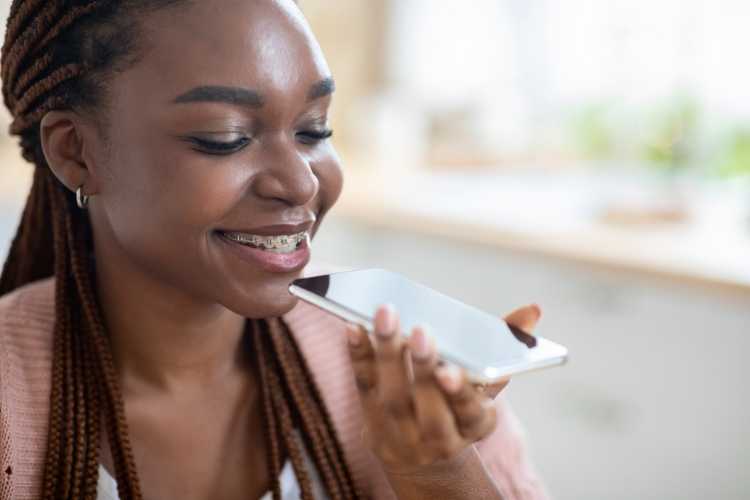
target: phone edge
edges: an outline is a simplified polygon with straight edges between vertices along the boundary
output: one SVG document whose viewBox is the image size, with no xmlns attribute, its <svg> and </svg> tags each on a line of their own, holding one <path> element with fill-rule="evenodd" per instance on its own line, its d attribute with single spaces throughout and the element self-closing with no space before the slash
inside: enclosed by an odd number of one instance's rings
<svg viewBox="0 0 750 500">
<path fill-rule="evenodd" d="M 563 364 L 567 361 L 568 350 L 563 346 L 538 336 L 538 341 L 552 344 L 562 351 L 558 356 L 536 361 L 522 365 L 512 365 L 489 377 L 473 368 L 467 366 L 449 354 L 438 349 L 438 353 L 441 359 L 459 366 L 465 370 L 470 382 L 477 384 L 491 384 L 496 383 L 510 376 L 556 366 Z M 374 331 L 372 320 L 333 301 L 325 298 L 295 284 L 291 283 L 288 288 L 289 293 L 296 297 L 338 317 L 343 320 L 361 326 L 371 335 Z M 489 368 L 494 370 L 498 368 Z"/>
</svg>

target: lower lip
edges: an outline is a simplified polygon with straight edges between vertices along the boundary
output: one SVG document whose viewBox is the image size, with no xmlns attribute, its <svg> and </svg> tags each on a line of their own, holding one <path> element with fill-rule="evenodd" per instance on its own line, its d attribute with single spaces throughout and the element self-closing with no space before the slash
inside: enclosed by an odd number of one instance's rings
<svg viewBox="0 0 750 500">
<path fill-rule="evenodd" d="M 247 262 L 258 265 L 267 272 L 278 273 L 290 273 L 299 271 L 310 261 L 310 249 L 308 245 L 308 240 L 304 240 L 297 249 L 289 253 L 276 253 L 262 250 L 238 243 L 228 238 L 221 233 L 217 233 L 218 238 L 237 256 L 241 259 Z"/>
</svg>

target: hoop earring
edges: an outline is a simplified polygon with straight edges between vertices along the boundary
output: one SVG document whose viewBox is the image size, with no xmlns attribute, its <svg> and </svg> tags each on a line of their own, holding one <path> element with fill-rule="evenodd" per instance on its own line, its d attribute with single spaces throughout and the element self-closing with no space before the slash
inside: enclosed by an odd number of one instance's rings
<svg viewBox="0 0 750 500">
<path fill-rule="evenodd" d="M 89 196 L 82 193 L 83 184 L 76 189 L 76 201 L 79 208 L 84 210 L 88 207 Z"/>
</svg>

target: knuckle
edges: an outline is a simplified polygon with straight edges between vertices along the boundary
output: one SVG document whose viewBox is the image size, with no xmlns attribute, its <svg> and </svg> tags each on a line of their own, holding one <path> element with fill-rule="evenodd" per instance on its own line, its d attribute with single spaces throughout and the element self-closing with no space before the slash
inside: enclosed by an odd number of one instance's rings
<svg viewBox="0 0 750 500">
<path fill-rule="evenodd" d="M 386 412 L 395 419 L 403 419 L 412 415 L 412 405 L 409 399 L 401 397 L 397 397 L 395 398 L 389 398 L 385 400 L 383 406 Z"/>
<path fill-rule="evenodd" d="M 465 434 L 462 432 L 465 438 L 475 441 L 483 439 L 491 434 L 495 430 L 497 423 L 496 413 L 494 411 L 490 411 L 484 418 L 484 419 L 475 426 L 467 430 Z"/>
<path fill-rule="evenodd" d="M 471 429 L 481 424 L 485 417 L 485 412 L 478 406 L 474 406 L 457 414 L 457 418 L 459 427 L 462 431 Z"/>
<path fill-rule="evenodd" d="M 482 425 L 463 429 L 462 428 L 460 432 L 461 436 L 470 441 L 474 442 L 482 439 L 488 435 L 489 433 L 486 428 Z"/>
<path fill-rule="evenodd" d="M 452 458 L 456 454 L 456 450 L 454 446 L 450 443 L 442 441 L 434 446 L 434 452 L 437 457 L 442 460 L 446 460 Z"/>
<path fill-rule="evenodd" d="M 496 408 L 492 407 L 488 410 L 488 415 L 486 419 L 486 429 L 485 434 L 489 434 L 489 433 L 493 432 L 497 425 L 498 419 L 497 412 Z"/>
<path fill-rule="evenodd" d="M 452 404 L 457 407 L 464 407 L 474 402 L 476 397 L 476 393 L 467 385 L 457 392 L 450 397 Z"/>
<path fill-rule="evenodd" d="M 416 364 L 416 362 L 413 366 L 414 372 L 414 380 L 415 384 L 422 386 L 428 386 L 432 387 L 436 384 L 434 374 L 434 367 L 426 364 Z"/>
<path fill-rule="evenodd" d="M 356 373 L 355 374 L 355 383 L 359 391 L 364 392 L 368 392 L 375 386 L 376 382 L 376 378 L 374 374 L 367 371 L 361 371 Z"/>
<path fill-rule="evenodd" d="M 420 441 L 424 443 L 436 443 L 444 441 L 448 434 L 447 430 L 445 428 L 440 422 L 434 421 L 428 421 L 423 423 L 420 432 Z"/>
<path fill-rule="evenodd" d="M 350 347 L 350 353 L 351 359 L 355 362 L 367 362 L 373 360 L 374 356 L 370 346 L 364 345 L 365 346 Z"/>
</svg>

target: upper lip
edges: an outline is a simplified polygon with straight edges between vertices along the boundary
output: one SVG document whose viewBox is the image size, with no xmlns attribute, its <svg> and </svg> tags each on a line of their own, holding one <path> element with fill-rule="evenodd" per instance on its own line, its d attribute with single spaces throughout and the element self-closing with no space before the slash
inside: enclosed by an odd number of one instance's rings
<svg viewBox="0 0 750 500">
<path fill-rule="evenodd" d="M 309 231 L 315 222 L 314 220 L 310 220 L 294 224 L 278 224 L 246 229 L 218 229 L 222 232 L 229 233 L 229 232 L 244 233 L 261 236 L 271 236 L 290 235 L 299 233 Z"/>
</svg>

